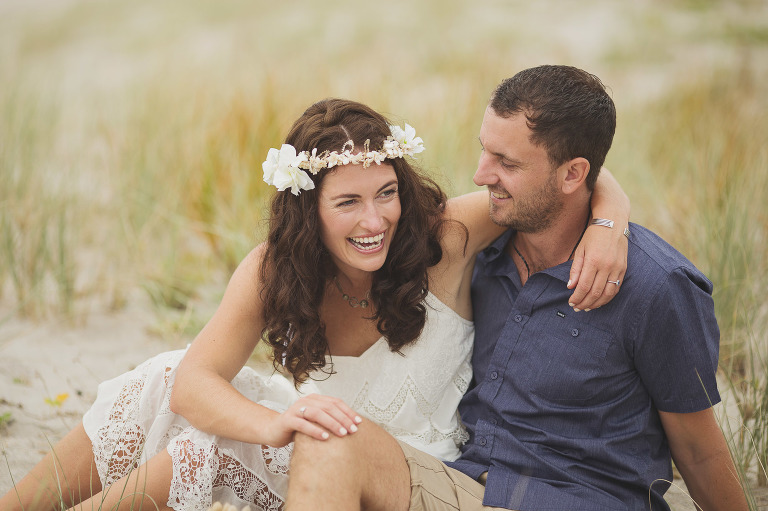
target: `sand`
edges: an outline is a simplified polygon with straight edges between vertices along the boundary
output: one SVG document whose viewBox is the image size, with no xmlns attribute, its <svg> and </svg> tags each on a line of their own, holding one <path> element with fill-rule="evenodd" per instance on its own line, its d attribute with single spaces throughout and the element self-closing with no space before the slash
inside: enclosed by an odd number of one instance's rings
<svg viewBox="0 0 768 511">
<path fill-rule="evenodd" d="M 0 468 L 0 495 L 13 487 L 13 480 L 17 480 L 33 467 L 55 443 L 80 421 L 81 417 L 95 398 L 98 383 L 131 369 L 154 354 L 182 346 L 174 346 L 148 333 L 154 318 L 150 308 L 129 308 L 118 314 L 99 313 L 90 315 L 85 324 L 75 327 L 58 324 L 43 324 L 11 319 L 0 326 L 0 417 L 10 413 L 10 423 L 6 420 L 0 430 L 0 450 L 2 457 Z"/>
</svg>

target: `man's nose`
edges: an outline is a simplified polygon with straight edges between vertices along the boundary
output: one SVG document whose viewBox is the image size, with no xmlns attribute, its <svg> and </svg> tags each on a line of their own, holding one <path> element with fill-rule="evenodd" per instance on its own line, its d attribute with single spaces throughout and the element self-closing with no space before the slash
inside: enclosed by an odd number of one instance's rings
<svg viewBox="0 0 768 511">
<path fill-rule="evenodd" d="M 473 182 L 478 186 L 487 186 L 495 184 L 498 180 L 492 168 L 491 158 L 484 152 L 482 152 L 479 159 L 477 169 L 473 177 Z"/>
</svg>

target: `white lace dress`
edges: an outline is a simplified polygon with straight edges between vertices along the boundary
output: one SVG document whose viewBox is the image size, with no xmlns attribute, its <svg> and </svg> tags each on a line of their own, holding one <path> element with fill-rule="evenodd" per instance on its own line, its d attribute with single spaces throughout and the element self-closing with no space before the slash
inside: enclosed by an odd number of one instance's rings
<svg viewBox="0 0 768 511">
<path fill-rule="evenodd" d="M 173 474 L 168 505 L 177 510 L 206 510 L 215 501 L 265 510 L 281 510 L 285 495 L 292 444 L 281 448 L 243 443 L 204 433 L 190 426 L 186 420 L 170 411 L 169 402 L 176 369 L 185 352 L 181 350 L 158 355 L 131 371 L 99 385 L 97 400 L 83 418 L 84 427 L 93 444 L 96 465 L 105 488 L 165 448 L 173 459 Z M 458 417 L 457 406 L 471 379 L 471 354 L 474 331 L 472 322 L 464 320 L 430 293 L 427 298 L 427 322 L 419 340 L 401 351 L 404 356 L 391 352 L 383 337 L 359 357 L 333 357 L 333 376 L 317 375 L 322 381 L 310 381 L 300 389 L 302 394 L 316 392 L 341 398 L 362 415 L 376 422 L 398 439 L 444 460 L 455 460 L 467 435 Z M 244 367 L 231 383 L 252 401 L 282 411 L 300 396 L 289 380 L 278 374 Z"/>
</svg>

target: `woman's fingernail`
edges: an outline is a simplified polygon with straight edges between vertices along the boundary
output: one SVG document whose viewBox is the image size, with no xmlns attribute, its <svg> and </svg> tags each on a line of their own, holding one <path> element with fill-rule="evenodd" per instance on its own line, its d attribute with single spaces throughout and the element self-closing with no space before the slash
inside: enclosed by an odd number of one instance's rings
<svg viewBox="0 0 768 511">
<path fill-rule="evenodd" d="M 353 423 L 353 425 L 351 425 L 349 429 L 350 429 L 350 431 L 354 433 L 355 432 L 358 430 L 357 425 L 356 427 Z"/>
<path fill-rule="evenodd" d="M 358 416 L 357 415 L 354 419 L 358 424 L 362 422 L 362 418 Z"/>
<path fill-rule="evenodd" d="M 570 278 L 567 284 L 567 287 L 570 287 L 572 283 L 572 279 L 571 281 Z"/>
<path fill-rule="evenodd" d="M 347 430 L 343 427 L 339 429 L 340 436 L 341 435 L 345 435 L 347 434 Z"/>
<path fill-rule="evenodd" d="M 327 439 L 329 438 L 329 434 L 327 432 L 323 432 L 322 435 L 321 435 L 323 439 Z"/>
</svg>

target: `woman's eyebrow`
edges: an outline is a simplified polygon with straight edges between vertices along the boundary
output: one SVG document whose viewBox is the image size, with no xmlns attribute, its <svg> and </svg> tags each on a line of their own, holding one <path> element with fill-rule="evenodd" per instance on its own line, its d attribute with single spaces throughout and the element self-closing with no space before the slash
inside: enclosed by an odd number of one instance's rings
<svg viewBox="0 0 768 511">
<path fill-rule="evenodd" d="M 358 198 L 362 197 L 358 194 L 350 193 L 344 193 L 331 197 L 330 200 L 334 201 L 343 198 L 349 199 L 350 198 Z M 389 187 L 398 183 L 397 180 L 392 180 L 378 189 L 377 192 L 378 193 Z"/>
</svg>

